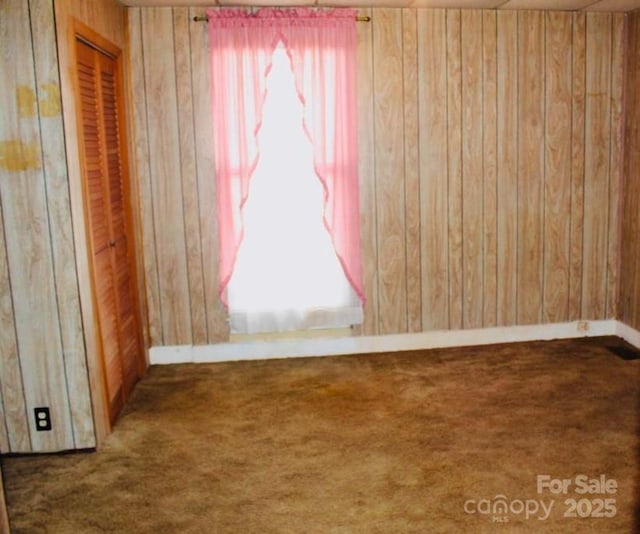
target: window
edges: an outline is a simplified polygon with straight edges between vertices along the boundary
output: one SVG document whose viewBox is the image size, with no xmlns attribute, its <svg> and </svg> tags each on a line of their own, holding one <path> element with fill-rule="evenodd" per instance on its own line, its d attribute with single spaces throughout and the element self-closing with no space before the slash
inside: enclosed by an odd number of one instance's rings
<svg viewBox="0 0 640 534">
<path fill-rule="evenodd" d="M 246 333 L 346 326 L 362 322 L 362 286 L 360 269 L 355 80 L 355 12 L 351 10 L 319 11 L 307 9 L 283 10 L 265 9 L 251 15 L 241 10 L 213 10 L 209 12 L 212 58 L 214 126 L 216 162 L 217 206 L 220 232 L 221 296 L 229 311 L 232 333 Z"/>
</svg>

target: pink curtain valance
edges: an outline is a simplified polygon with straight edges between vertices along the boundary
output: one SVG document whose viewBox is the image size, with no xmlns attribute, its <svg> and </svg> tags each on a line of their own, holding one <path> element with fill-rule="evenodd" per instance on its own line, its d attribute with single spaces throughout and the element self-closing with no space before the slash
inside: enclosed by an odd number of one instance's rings
<svg viewBox="0 0 640 534">
<path fill-rule="evenodd" d="M 219 27 L 282 27 L 282 20 L 286 21 L 286 27 L 310 25 L 316 27 L 325 26 L 336 27 L 343 23 L 348 27 L 353 24 L 357 14 L 355 9 L 330 9 L 294 8 L 264 8 L 254 11 L 250 11 L 240 8 L 221 8 L 207 10 L 207 16 L 209 20 L 216 19 L 215 24 Z"/>
<path fill-rule="evenodd" d="M 258 134 L 261 126 L 263 105 L 266 97 L 266 82 L 275 48 L 280 41 L 285 46 L 294 75 L 297 94 L 304 107 L 304 130 L 313 147 L 315 172 L 324 189 L 324 224 L 332 239 L 336 254 L 352 287 L 364 304 L 360 258 L 360 252 L 356 80 L 356 9 L 321 10 L 306 8 L 284 9 L 266 8 L 255 11 L 222 8 L 207 10 L 211 54 L 212 92 L 217 206 L 220 254 L 220 298 L 227 305 L 225 290 L 232 275 L 237 254 L 244 233 L 242 211 L 249 192 L 249 183 L 259 158 Z"/>
</svg>

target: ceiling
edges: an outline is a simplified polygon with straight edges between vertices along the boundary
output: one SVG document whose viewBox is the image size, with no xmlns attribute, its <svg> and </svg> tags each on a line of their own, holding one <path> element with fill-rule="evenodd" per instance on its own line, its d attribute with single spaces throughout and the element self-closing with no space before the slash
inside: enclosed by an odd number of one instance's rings
<svg viewBox="0 0 640 534">
<path fill-rule="evenodd" d="M 313 5 L 324 6 L 383 7 L 457 8 L 518 9 L 552 10 L 617 11 L 628 11 L 640 9 L 640 0 L 119 0 L 121 4 L 132 7 L 187 6 L 194 7 L 198 6 L 231 5 L 259 6 L 266 5 L 289 6 Z"/>
</svg>

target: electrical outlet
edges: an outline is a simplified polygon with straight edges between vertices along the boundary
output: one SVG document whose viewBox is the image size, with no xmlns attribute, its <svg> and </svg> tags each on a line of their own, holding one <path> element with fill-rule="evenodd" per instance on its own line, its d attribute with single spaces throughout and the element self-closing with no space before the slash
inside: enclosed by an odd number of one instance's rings
<svg viewBox="0 0 640 534">
<path fill-rule="evenodd" d="M 34 407 L 34 412 L 36 427 L 36 431 L 52 431 L 52 424 L 50 415 L 50 411 L 49 407 Z"/>
</svg>

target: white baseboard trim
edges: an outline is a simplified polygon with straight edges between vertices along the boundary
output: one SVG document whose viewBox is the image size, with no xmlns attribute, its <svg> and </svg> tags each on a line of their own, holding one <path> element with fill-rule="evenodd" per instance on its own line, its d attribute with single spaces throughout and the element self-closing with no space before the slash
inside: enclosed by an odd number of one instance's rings
<svg viewBox="0 0 640 534">
<path fill-rule="evenodd" d="M 438 331 L 392 335 L 276 340 L 264 342 L 243 342 L 225 343 L 197 346 L 169 346 L 151 347 L 150 352 L 150 364 L 197 363 L 298 357 L 327 356 L 366 353 L 374 353 L 481 345 L 542 340 L 563 339 L 617 335 L 640 349 L 640 332 L 614 319 L 595 321 L 579 321 L 538 325 L 519 326 L 447 331 Z"/>
<path fill-rule="evenodd" d="M 616 330 L 615 335 L 623 339 L 632 345 L 639 349 L 640 349 L 640 331 L 636 330 L 633 328 L 619 321 L 616 321 Z"/>
</svg>

